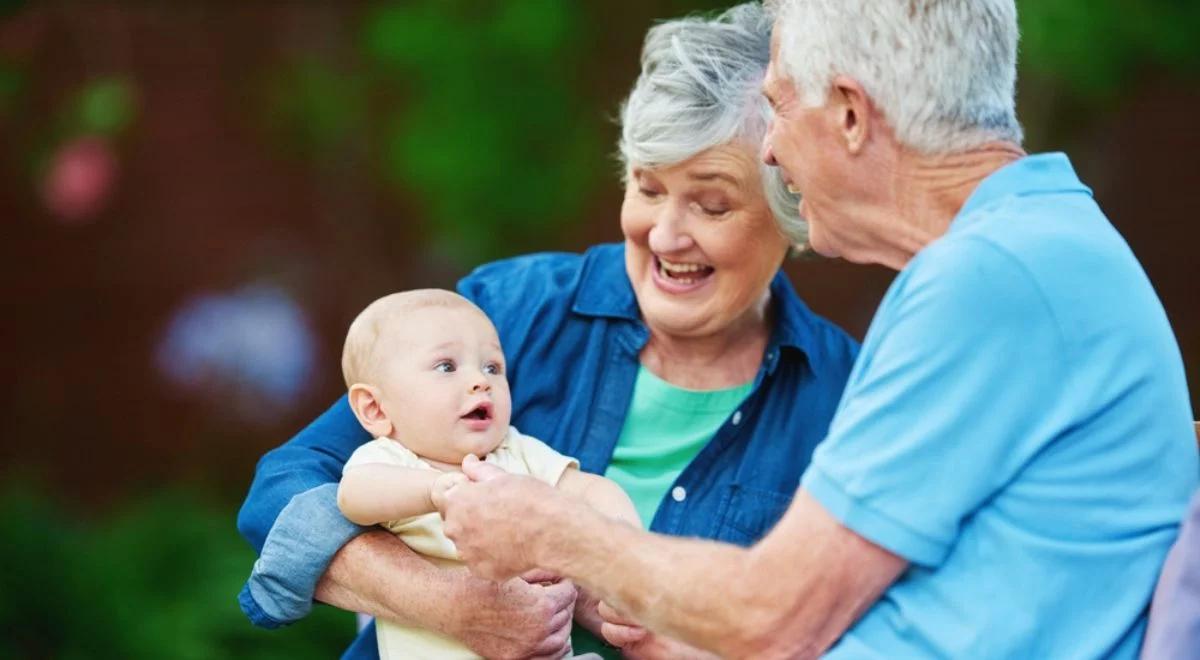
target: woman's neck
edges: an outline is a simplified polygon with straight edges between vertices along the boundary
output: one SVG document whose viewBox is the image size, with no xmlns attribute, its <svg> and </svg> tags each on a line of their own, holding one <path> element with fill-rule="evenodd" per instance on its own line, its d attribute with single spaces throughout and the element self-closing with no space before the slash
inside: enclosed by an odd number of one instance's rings
<svg viewBox="0 0 1200 660">
<path fill-rule="evenodd" d="M 696 390 L 718 390 L 743 384 L 755 378 L 772 331 L 770 297 L 766 296 L 763 302 L 721 333 L 696 337 L 674 335 L 651 327 L 649 340 L 639 355 L 640 363 L 660 378 L 678 387 Z"/>
</svg>

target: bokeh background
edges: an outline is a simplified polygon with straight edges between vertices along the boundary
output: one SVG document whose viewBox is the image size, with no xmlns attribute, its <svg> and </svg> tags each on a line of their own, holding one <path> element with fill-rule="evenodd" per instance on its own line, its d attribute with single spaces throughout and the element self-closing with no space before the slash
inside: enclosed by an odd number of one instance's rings
<svg viewBox="0 0 1200 660">
<path fill-rule="evenodd" d="M 619 237 L 614 115 L 637 73 L 641 36 L 654 19 L 725 6 L 717 2 L 674 0 L 412 0 L 405 2 L 48 2 L 0 0 L 0 366 L 0 624 L 2 657 L 331 657 L 352 637 L 352 618 L 327 608 L 286 631 L 262 632 L 247 625 L 233 600 L 254 556 L 234 530 L 234 515 L 260 454 L 288 438 L 341 393 L 338 357 L 345 327 L 364 304 L 386 292 L 420 286 L 450 286 L 477 263 L 530 251 L 579 249 Z M 1019 0 L 1023 31 L 1019 108 L 1031 150 L 1065 150 L 1141 259 L 1167 308 L 1194 384 L 1200 381 L 1200 203 L 1200 3 L 1193 0 Z M 892 275 L 884 270 L 827 261 L 798 261 L 787 269 L 809 304 L 861 338 Z"/>
</svg>

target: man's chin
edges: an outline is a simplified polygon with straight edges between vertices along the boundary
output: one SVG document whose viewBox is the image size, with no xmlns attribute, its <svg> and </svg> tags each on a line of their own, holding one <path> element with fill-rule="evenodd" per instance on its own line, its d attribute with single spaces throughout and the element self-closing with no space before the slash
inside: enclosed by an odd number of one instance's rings
<svg viewBox="0 0 1200 660">
<path fill-rule="evenodd" d="M 823 232 L 814 229 L 810 222 L 810 227 L 808 239 L 809 248 L 814 252 L 824 257 L 833 258 L 840 258 L 841 254 L 826 240 Z"/>
</svg>

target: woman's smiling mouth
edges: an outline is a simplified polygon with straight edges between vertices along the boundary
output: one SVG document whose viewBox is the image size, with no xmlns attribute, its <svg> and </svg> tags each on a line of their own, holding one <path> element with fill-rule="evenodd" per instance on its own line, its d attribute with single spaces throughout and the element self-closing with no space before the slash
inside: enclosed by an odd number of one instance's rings
<svg viewBox="0 0 1200 660">
<path fill-rule="evenodd" d="M 672 262 L 654 255 L 653 271 L 654 281 L 659 287 L 671 293 L 681 293 L 694 290 L 709 281 L 715 271 L 713 267 L 705 264 L 684 262 Z"/>
</svg>

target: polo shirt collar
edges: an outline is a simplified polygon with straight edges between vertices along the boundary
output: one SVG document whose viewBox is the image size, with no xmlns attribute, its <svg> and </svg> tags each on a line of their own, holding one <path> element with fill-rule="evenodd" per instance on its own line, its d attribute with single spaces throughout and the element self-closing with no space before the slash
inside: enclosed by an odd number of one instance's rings
<svg viewBox="0 0 1200 660">
<path fill-rule="evenodd" d="M 589 249 L 585 254 L 580 283 L 572 308 L 573 312 L 586 316 L 616 318 L 642 323 L 640 310 L 625 268 L 624 244 L 606 244 Z M 815 338 L 816 332 L 814 315 L 798 297 L 785 273 L 781 269 L 771 281 L 770 288 L 775 307 L 776 323 L 766 354 L 768 371 L 773 371 L 778 362 L 779 348 L 794 349 L 804 354 L 811 364 L 815 364 L 820 355 Z"/>
<path fill-rule="evenodd" d="M 995 201 L 1009 196 L 1069 192 L 1082 192 L 1090 195 L 1093 191 L 1080 181 L 1067 156 L 1060 151 L 1023 157 L 1003 167 L 989 175 L 977 186 L 959 212 L 957 217 L 963 217 Z"/>
</svg>

